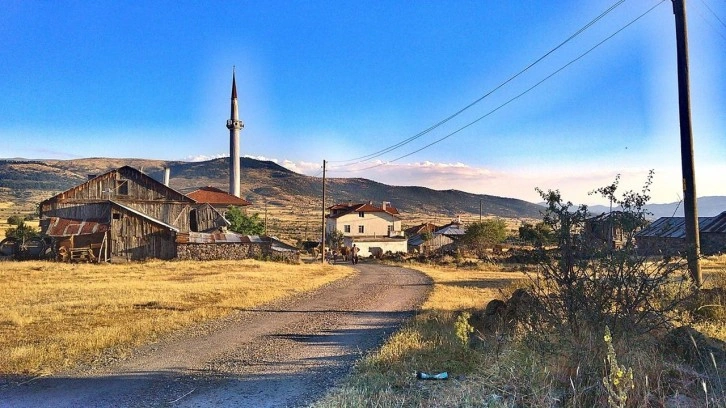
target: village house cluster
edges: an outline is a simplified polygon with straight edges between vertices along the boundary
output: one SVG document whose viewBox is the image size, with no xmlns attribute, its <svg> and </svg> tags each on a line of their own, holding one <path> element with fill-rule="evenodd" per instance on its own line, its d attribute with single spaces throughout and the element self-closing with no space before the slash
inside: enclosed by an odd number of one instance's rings
<svg viewBox="0 0 726 408">
<path fill-rule="evenodd" d="M 251 204 L 240 197 L 240 164 L 239 137 L 244 124 L 239 118 L 235 77 L 233 72 L 230 119 L 225 124 L 230 133 L 229 193 L 214 187 L 203 187 L 184 194 L 169 187 L 169 169 L 165 169 L 163 181 L 158 181 L 136 169 L 126 166 L 98 175 L 90 175 L 87 181 L 40 203 L 41 233 L 53 238 L 58 257 L 63 260 L 94 260 L 195 259 L 201 260 L 259 258 L 299 259 L 298 249 L 270 237 L 244 235 L 227 231 L 230 224 L 224 213 L 230 206 L 245 207 Z M 390 253 L 426 253 L 457 250 L 457 244 L 467 231 L 458 219 L 442 227 L 427 223 L 403 231 L 401 213 L 389 202 L 369 202 L 337 204 L 327 208 L 325 219 L 325 234 L 339 234 L 343 236 L 342 249 L 357 248 L 359 257 L 378 257 Z M 682 217 L 666 217 L 655 221 L 637 234 L 636 239 L 644 254 L 682 251 L 685 247 L 685 225 Z M 715 217 L 703 217 L 699 220 L 703 254 L 726 252 L 726 211 Z M 588 219 L 582 232 L 585 237 L 606 246 L 615 248 L 622 245 L 623 234 L 611 220 L 612 214 L 603 214 Z"/>
</svg>

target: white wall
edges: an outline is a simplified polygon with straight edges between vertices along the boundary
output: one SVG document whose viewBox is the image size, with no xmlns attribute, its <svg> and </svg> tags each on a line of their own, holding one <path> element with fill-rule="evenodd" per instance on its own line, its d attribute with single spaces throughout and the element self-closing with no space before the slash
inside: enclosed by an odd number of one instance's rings
<svg viewBox="0 0 726 408">
<path fill-rule="evenodd" d="M 388 236 L 388 227 L 392 224 L 394 232 L 401 231 L 401 220 L 387 213 L 378 212 L 370 213 L 364 213 L 364 217 L 360 217 L 358 212 L 346 214 L 337 218 L 327 219 L 325 228 L 329 231 L 336 229 L 341 232 L 346 236 L 357 237 L 369 237 L 378 236 L 383 237 Z M 350 225 L 350 232 L 345 232 L 344 225 Z M 359 229 L 360 224 L 364 226 L 364 232 L 360 234 Z"/>
<path fill-rule="evenodd" d="M 384 254 L 389 251 L 395 254 L 399 252 L 406 253 L 407 251 L 407 240 L 403 239 L 392 241 L 393 240 L 379 241 L 370 241 L 360 242 L 356 241 L 352 238 L 344 238 L 344 245 L 351 248 L 354 243 L 360 250 L 358 254 L 360 258 L 366 258 L 372 255 L 371 248 L 380 248 Z"/>
</svg>

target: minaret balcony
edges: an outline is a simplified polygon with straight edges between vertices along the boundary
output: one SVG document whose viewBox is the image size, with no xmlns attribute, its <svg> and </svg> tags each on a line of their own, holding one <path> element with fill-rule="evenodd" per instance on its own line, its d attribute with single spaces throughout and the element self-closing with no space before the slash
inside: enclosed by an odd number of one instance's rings
<svg viewBox="0 0 726 408">
<path fill-rule="evenodd" d="M 231 120 L 227 120 L 227 124 L 226 127 L 231 130 L 234 129 L 240 129 L 244 128 L 244 124 L 243 121 L 239 120 L 233 120 L 229 119 Z"/>
</svg>

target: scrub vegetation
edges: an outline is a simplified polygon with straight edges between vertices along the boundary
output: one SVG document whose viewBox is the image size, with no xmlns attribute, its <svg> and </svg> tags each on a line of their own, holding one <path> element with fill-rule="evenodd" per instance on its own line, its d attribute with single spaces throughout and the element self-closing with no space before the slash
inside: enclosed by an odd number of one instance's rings
<svg viewBox="0 0 726 408">
<path fill-rule="evenodd" d="M 622 241 L 615 245 L 591 240 L 581 234 L 589 217 L 586 207 L 575 208 L 555 191 L 540 191 L 548 206 L 543 219 L 549 238 L 555 245 L 534 247 L 528 264 L 498 264 L 455 257 L 454 265 L 411 265 L 433 278 L 434 289 L 423 311 L 379 350 L 361 361 L 352 377 L 316 406 L 427 407 L 559 407 L 726 406 L 726 315 L 724 311 L 726 280 L 726 256 L 703 258 L 704 285 L 697 289 L 690 278 L 685 260 L 679 256 L 647 258 L 637 253 L 633 238 L 644 223 L 650 177 L 641 192 L 629 191 L 616 198 L 618 179 L 610 186 L 594 191 L 610 199 L 616 209 L 608 222 L 622 231 Z M 447 372 L 449 381 L 421 381 L 416 372 Z"/>
</svg>

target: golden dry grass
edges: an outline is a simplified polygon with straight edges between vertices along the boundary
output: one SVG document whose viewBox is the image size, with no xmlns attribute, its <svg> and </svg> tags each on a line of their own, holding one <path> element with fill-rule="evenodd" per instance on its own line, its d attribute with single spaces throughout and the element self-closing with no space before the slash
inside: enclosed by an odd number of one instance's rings
<svg viewBox="0 0 726 408">
<path fill-rule="evenodd" d="M 343 266 L 295 265 L 247 261 L 175 262 L 158 261 L 128 264 L 66 264 L 46 262 L 4 262 L 0 271 L 0 374 L 46 374 L 70 367 L 80 362 L 88 362 L 103 352 L 122 354 L 135 346 L 152 341 L 160 336 L 201 321 L 222 317 L 238 309 L 249 308 L 296 293 L 309 290 L 353 273 L 352 269 Z"/>
<path fill-rule="evenodd" d="M 480 405 L 478 401 L 463 399 L 460 390 L 452 390 L 450 386 L 462 383 L 450 383 L 422 382 L 415 379 L 414 372 L 419 371 L 448 371 L 453 374 L 471 371 L 483 363 L 482 355 L 467 347 L 463 347 L 455 334 L 455 320 L 462 310 L 483 309 L 489 300 L 502 297 L 500 290 L 507 292 L 518 280 L 527 278 L 523 273 L 504 266 L 486 264 L 477 268 L 461 268 L 442 266 L 416 265 L 407 266 L 427 274 L 434 282 L 433 289 L 424 305 L 421 313 L 387 341 L 379 350 L 362 360 L 351 377 L 341 386 L 333 390 L 313 406 L 318 408 L 374 406 L 379 407 L 424 406 L 463 406 Z M 455 401 L 449 405 L 448 400 Z"/>
<path fill-rule="evenodd" d="M 8 217 L 15 215 L 25 216 L 26 215 L 33 214 L 34 210 L 32 207 L 27 206 L 23 207 L 15 205 L 15 203 L 7 201 L 2 201 L 0 204 L 0 241 L 5 238 L 6 229 L 15 227 L 7 223 Z M 26 221 L 27 225 L 31 226 L 37 230 L 39 229 L 39 220 L 34 220 L 32 221 Z"/>
<path fill-rule="evenodd" d="M 414 269 L 421 271 L 433 279 L 434 283 L 434 289 L 423 306 L 423 310 L 455 311 L 485 307 L 487 302 L 500 296 L 500 290 L 505 288 L 514 282 L 527 277 L 524 273 L 496 265 L 488 265 L 477 268 L 463 268 L 421 265 L 416 265 Z"/>
<path fill-rule="evenodd" d="M 454 335 L 456 318 L 460 310 L 484 308 L 490 299 L 505 298 L 525 275 L 500 266 L 488 266 L 473 270 L 461 268 L 416 265 L 415 269 L 421 270 L 434 280 L 434 289 L 423 307 L 424 311 L 388 340 L 380 350 L 363 359 L 352 376 L 314 405 L 318 408 L 374 406 L 379 407 L 402 407 L 519 406 L 505 401 L 501 396 L 524 391 L 526 395 L 519 395 L 525 406 L 553 406 L 561 390 L 554 388 L 556 377 L 561 374 L 563 364 L 559 365 L 544 361 L 542 357 L 529 348 L 522 346 L 496 351 L 494 347 L 477 350 L 461 347 Z M 726 286 L 726 256 L 705 258 L 702 267 L 707 287 Z M 651 378 L 661 378 L 664 367 L 674 372 L 675 366 L 661 362 L 651 349 L 645 347 L 629 352 L 630 365 L 636 369 L 640 382 L 647 373 L 645 365 L 632 362 L 633 353 L 659 369 Z M 436 382 L 417 381 L 413 375 L 417 370 L 430 371 L 449 371 L 450 375 L 467 374 L 458 381 Z M 722 323 L 702 324 L 696 327 L 707 335 L 726 341 L 726 329 Z"/>
</svg>

